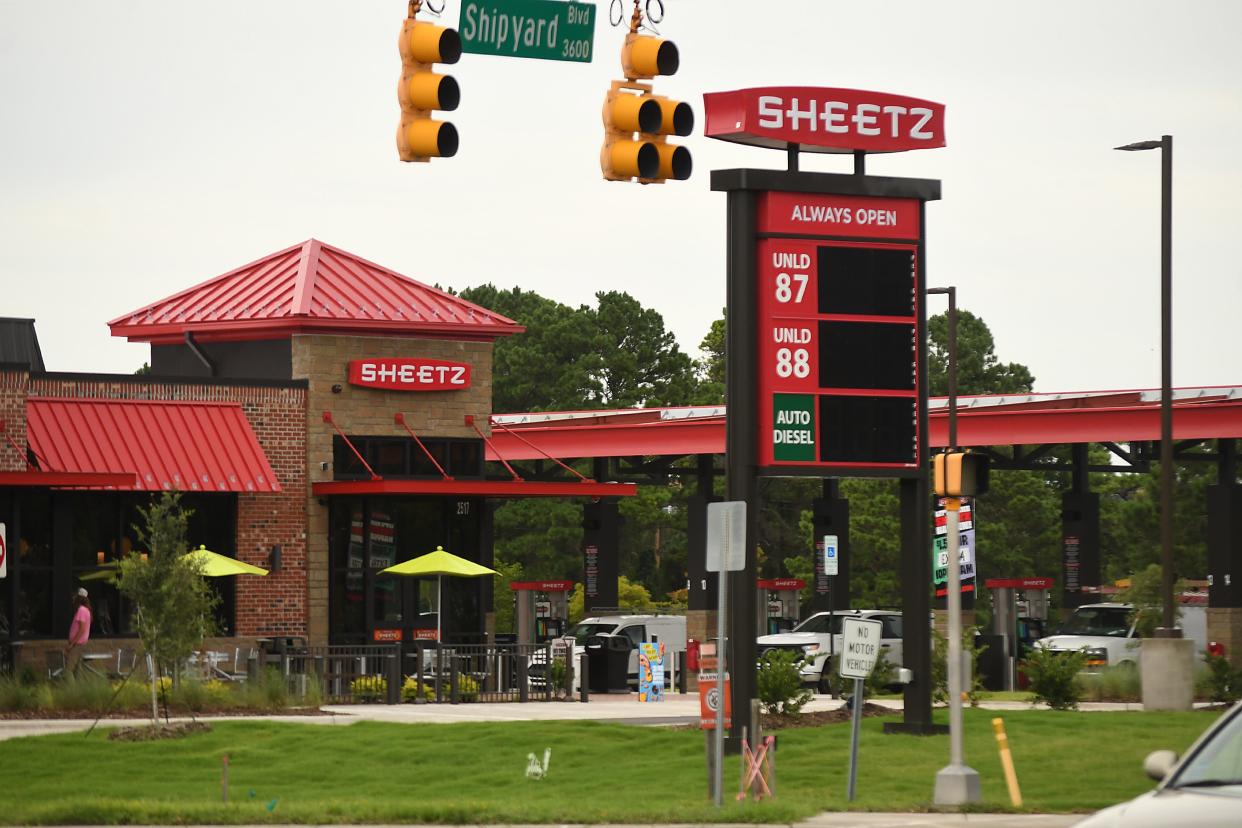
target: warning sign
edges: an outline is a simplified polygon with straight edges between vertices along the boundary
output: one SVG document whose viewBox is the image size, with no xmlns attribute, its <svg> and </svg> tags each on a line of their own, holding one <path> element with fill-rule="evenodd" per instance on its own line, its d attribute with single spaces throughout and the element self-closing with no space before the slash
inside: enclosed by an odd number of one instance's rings
<svg viewBox="0 0 1242 828">
<path fill-rule="evenodd" d="M 700 729 L 715 730 L 717 712 L 721 703 L 717 673 L 699 672 L 698 681 L 700 700 Z M 730 679 L 727 673 L 724 680 L 724 725 L 726 729 L 731 728 L 731 691 Z"/>
</svg>

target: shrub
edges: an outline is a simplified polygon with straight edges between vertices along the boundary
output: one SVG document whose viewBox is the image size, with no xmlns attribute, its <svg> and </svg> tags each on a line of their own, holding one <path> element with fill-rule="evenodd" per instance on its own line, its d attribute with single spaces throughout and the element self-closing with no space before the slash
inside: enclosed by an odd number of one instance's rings
<svg viewBox="0 0 1242 828">
<path fill-rule="evenodd" d="M 480 686 L 477 680 L 471 676 L 459 674 L 458 679 L 458 700 L 464 702 L 478 702 Z"/>
<path fill-rule="evenodd" d="M 933 700 L 938 703 L 948 703 L 948 637 L 933 629 L 932 675 L 933 681 Z M 970 662 L 970 685 L 964 689 L 971 706 L 977 706 L 980 692 L 984 689 L 981 676 L 978 669 L 978 659 L 980 654 L 986 650 L 987 646 L 977 646 L 975 642 L 977 629 L 973 627 L 962 631 L 962 651 L 969 654 Z"/>
<path fill-rule="evenodd" d="M 377 701 L 387 696 L 387 679 L 380 675 L 364 675 L 353 680 L 350 685 L 351 693 L 357 701 Z"/>
<path fill-rule="evenodd" d="M 236 696 L 242 706 L 253 709 L 269 709 L 276 710 L 285 708 L 288 704 L 288 691 L 284 678 L 276 668 L 270 666 L 255 680 L 241 683 Z"/>
<path fill-rule="evenodd" d="M 1029 687 L 1036 701 L 1046 702 L 1052 710 L 1072 710 L 1077 708 L 1080 698 L 1080 688 L 1076 679 L 1085 662 L 1085 654 L 1081 652 L 1059 652 L 1036 647 L 1021 663 L 1021 668 L 1031 681 Z"/>
<path fill-rule="evenodd" d="M 880 652 L 875 665 L 864 682 L 864 697 L 886 692 L 890 686 L 894 684 L 896 668 L 889 662 L 886 653 Z"/>
<path fill-rule="evenodd" d="M 1242 669 L 1234 668 L 1225 656 L 1205 651 L 1205 669 L 1202 680 L 1202 695 L 1216 703 L 1232 703 L 1242 697 Z"/>
<path fill-rule="evenodd" d="M 1080 673 L 1076 678 L 1080 699 L 1090 701 L 1133 702 L 1141 701 L 1141 679 L 1138 670 L 1132 665 L 1118 665 L 1102 669 L 1097 673 Z"/>
<path fill-rule="evenodd" d="M 757 690 L 760 702 L 767 713 L 796 714 L 812 699 L 813 694 L 803 686 L 799 670 L 803 662 L 803 658 L 793 651 L 774 649 L 763 654 L 759 662 L 757 674 Z"/>
<path fill-rule="evenodd" d="M 107 679 L 98 676 L 85 675 L 69 677 L 54 683 L 51 689 L 52 700 L 56 710 L 79 711 L 84 710 L 98 713 L 106 711 L 113 695 L 113 688 Z"/>
<path fill-rule="evenodd" d="M 169 699 L 171 705 L 178 707 L 183 707 L 193 713 L 200 713 L 209 708 L 210 698 L 204 684 L 196 680 L 183 680 L 173 690 Z"/>
<path fill-rule="evenodd" d="M 420 685 L 414 676 L 409 676 L 405 678 L 402 688 L 402 701 L 407 702 L 413 702 L 420 696 L 426 701 L 435 701 L 435 693 L 434 684 L 424 682 Z"/>
<path fill-rule="evenodd" d="M 20 676 L 16 678 L 5 676 L 0 678 L 0 712 L 20 712 L 50 710 L 53 706 L 53 700 L 50 685 L 39 681 L 27 682 Z"/>
</svg>

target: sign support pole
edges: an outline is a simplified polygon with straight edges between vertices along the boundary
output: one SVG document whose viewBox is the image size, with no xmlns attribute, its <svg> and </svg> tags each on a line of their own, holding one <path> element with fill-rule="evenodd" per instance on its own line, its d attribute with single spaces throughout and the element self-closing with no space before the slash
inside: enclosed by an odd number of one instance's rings
<svg viewBox="0 0 1242 828">
<path fill-rule="evenodd" d="M 962 666 L 961 583 L 959 553 L 959 511 L 961 503 L 959 498 L 945 498 L 947 540 L 948 544 L 947 590 L 948 626 L 948 650 L 947 663 L 950 724 L 950 764 L 937 773 L 935 784 L 934 803 L 946 805 L 958 805 L 977 802 L 981 799 L 980 779 L 977 772 L 963 763 L 962 707 L 963 675 Z"/>
<path fill-rule="evenodd" d="M 724 737 L 725 681 L 727 662 L 726 616 L 728 603 L 728 571 L 723 565 L 718 572 L 718 589 L 719 603 L 717 617 L 717 657 L 718 661 L 717 678 L 718 699 L 713 744 L 714 775 L 713 784 L 713 802 L 719 808 L 723 801 L 723 745 Z"/>
<path fill-rule="evenodd" d="M 863 680 L 855 678 L 852 701 L 852 727 L 847 796 L 850 802 L 854 801 L 856 794 L 856 787 L 859 739 L 863 704 Z"/>
</svg>

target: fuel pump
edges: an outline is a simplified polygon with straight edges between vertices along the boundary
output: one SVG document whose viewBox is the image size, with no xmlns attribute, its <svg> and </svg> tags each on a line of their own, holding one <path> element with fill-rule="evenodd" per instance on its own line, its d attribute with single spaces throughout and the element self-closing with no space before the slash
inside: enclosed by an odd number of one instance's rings
<svg viewBox="0 0 1242 828">
<path fill-rule="evenodd" d="M 804 580 L 793 578 L 758 579 L 757 626 L 760 635 L 785 633 L 798 622 L 800 615 L 800 592 L 806 585 Z"/>
<path fill-rule="evenodd" d="M 543 643 L 560 637 L 568 631 L 568 596 L 575 586 L 574 581 L 531 581 L 527 582 L 510 582 L 510 588 L 515 593 L 518 643 L 534 644 Z"/>
<path fill-rule="evenodd" d="M 1002 662 L 1003 690 L 1018 689 L 1017 663 L 1023 656 L 1023 648 L 1043 636 L 1048 609 L 1048 594 L 1054 584 L 1054 578 L 1018 578 L 989 579 L 984 583 L 991 593 L 993 606 L 992 635 L 999 638 L 999 656 Z"/>
</svg>

